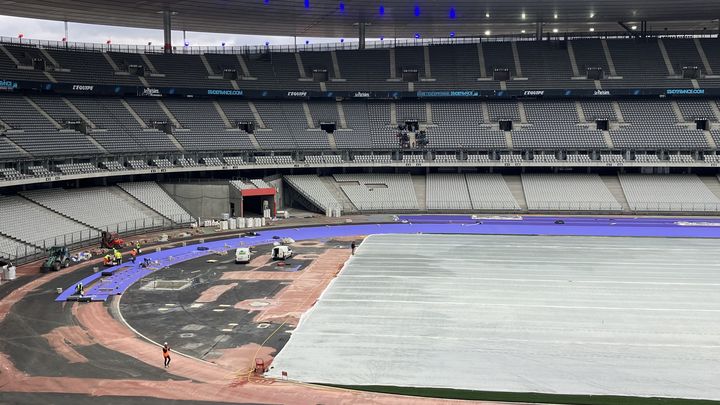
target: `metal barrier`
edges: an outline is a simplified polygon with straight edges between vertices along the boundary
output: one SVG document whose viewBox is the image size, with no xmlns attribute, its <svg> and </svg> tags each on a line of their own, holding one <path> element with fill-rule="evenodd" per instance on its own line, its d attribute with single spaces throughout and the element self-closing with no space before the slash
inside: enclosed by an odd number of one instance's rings
<svg viewBox="0 0 720 405">
<path fill-rule="evenodd" d="M 720 212 L 720 204 L 716 203 L 688 202 L 628 202 L 631 210 L 639 212 L 707 212 Z"/>
<path fill-rule="evenodd" d="M 180 54 L 204 54 L 208 53 L 231 54 L 254 54 L 272 52 L 286 53 L 349 50 L 358 50 L 358 42 L 349 41 L 331 43 L 272 45 L 216 46 L 187 46 L 173 47 L 173 53 Z M 151 53 L 164 53 L 163 45 L 139 45 L 74 42 L 30 39 L 13 37 L 0 37 L 0 43 L 19 46 L 87 52 Z M 366 49 L 380 49 L 413 46 L 445 45 L 452 44 L 472 44 L 482 42 L 535 41 L 535 34 L 504 34 L 502 35 L 434 38 L 366 40 Z M 613 31 L 609 32 L 579 32 L 545 33 L 542 40 L 558 40 L 594 38 L 599 39 L 626 39 L 633 38 L 634 33 L 629 33 L 625 31 Z M 715 38 L 718 34 L 706 31 L 655 31 L 645 33 L 649 37 L 672 38 Z"/>
<path fill-rule="evenodd" d="M 97 229 L 96 228 L 49 237 L 39 241 L 33 241 L 17 247 L 15 253 L 6 253 L 6 255 L 16 263 L 20 264 L 36 260 L 44 257 L 46 251 L 53 246 L 66 246 L 72 249 L 76 249 L 93 245 L 99 245 L 101 232 L 106 231 L 113 233 L 117 233 L 121 236 L 130 236 L 148 232 L 181 228 L 189 224 L 186 217 L 178 217 L 176 221 L 163 217 L 151 217 L 146 219 L 132 221 L 128 221 L 110 225 Z M 1 257 L 3 252 L 0 252 Z"/>
</svg>

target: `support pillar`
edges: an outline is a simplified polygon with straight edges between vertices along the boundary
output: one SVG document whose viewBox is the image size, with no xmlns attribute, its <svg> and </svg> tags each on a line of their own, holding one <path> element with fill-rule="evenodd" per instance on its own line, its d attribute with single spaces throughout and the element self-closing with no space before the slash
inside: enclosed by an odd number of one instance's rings
<svg viewBox="0 0 720 405">
<path fill-rule="evenodd" d="M 541 21 L 537 21 L 539 22 L 536 22 L 536 30 L 535 37 L 536 41 L 541 41 L 543 36 L 543 24 Z"/>
<path fill-rule="evenodd" d="M 163 10 L 163 20 L 164 42 L 164 53 L 168 54 L 172 52 L 171 26 L 171 11 L 167 10 Z"/>
<path fill-rule="evenodd" d="M 358 49 L 363 50 L 361 49 L 365 49 L 366 39 L 366 23 L 362 22 L 358 22 Z"/>
</svg>

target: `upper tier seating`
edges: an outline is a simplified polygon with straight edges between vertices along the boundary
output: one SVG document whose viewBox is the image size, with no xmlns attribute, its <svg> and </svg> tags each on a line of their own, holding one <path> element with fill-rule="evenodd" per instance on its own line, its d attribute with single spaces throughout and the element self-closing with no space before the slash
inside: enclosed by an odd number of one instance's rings
<svg viewBox="0 0 720 405">
<path fill-rule="evenodd" d="M 120 154 L 134 155 L 131 159 L 139 159 L 140 154 L 157 154 L 146 158 L 147 163 L 159 156 L 170 157 L 182 167 L 192 167 L 165 152 L 187 153 L 197 160 L 203 152 L 288 151 L 304 150 L 313 156 L 329 150 L 362 149 L 367 150 L 398 149 L 397 126 L 407 120 L 417 120 L 427 135 L 427 149 L 446 151 L 465 149 L 473 152 L 512 149 L 534 151 L 563 150 L 599 150 L 613 149 L 690 151 L 711 149 L 720 143 L 717 101 L 705 99 L 641 99 L 564 101 L 547 98 L 538 100 L 471 100 L 433 101 L 401 99 L 390 101 L 321 101 L 314 99 L 303 101 L 250 101 L 228 98 L 216 100 L 201 98 L 107 97 L 69 96 L 64 98 L 50 95 L 2 93 L 0 97 L 0 160 L 10 162 L 23 158 L 42 160 L 73 157 L 86 161 L 99 156 L 103 159 Z M 709 134 L 690 126 L 696 118 L 710 119 L 711 123 Z M 331 136 L 317 127 L 324 121 L 336 122 L 337 129 Z M 610 130 L 606 133 L 595 129 L 595 119 L 610 119 Z M 487 52 L 505 52 L 506 44 L 483 44 Z M 500 131 L 498 123 L 501 119 L 514 121 L 513 131 Z M 237 127 L 240 121 L 256 124 L 253 135 Z M 292 67 L 284 73 L 287 80 L 298 80 L 291 73 Z M 575 51 L 588 42 L 573 41 Z M 409 46 L 402 55 L 418 50 Z M 523 50 L 533 44 L 517 44 Z M 378 50 L 376 55 L 383 55 L 388 50 Z M 475 53 L 479 47 L 471 46 Z"/>
<path fill-rule="evenodd" d="M 206 69 L 200 55 L 178 53 L 170 55 L 146 53 L 147 62 L 137 53 L 106 52 L 120 71 L 116 72 L 101 52 L 85 52 L 47 47 L 47 51 L 59 65 L 57 69 L 36 47 L 9 45 L 5 48 L 26 68 L 20 70 L 4 53 L 0 54 L 0 77 L 11 80 L 49 81 L 44 72 L 31 69 L 32 58 L 46 59 L 47 73 L 59 82 L 69 83 L 163 87 L 194 87 L 210 89 L 234 89 L 232 81 L 222 78 L 223 69 L 234 69 L 241 78 L 235 83 L 246 89 L 320 90 L 319 84 L 312 80 L 312 68 L 327 69 L 330 81 L 325 84 L 328 90 L 380 91 L 407 89 L 407 84 L 399 80 L 403 69 L 417 69 L 421 79 L 427 79 L 424 46 L 400 46 L 393 49 L 336 50 L 337 73 L 329 51 L 304 51 L 301 46 L 297 51 L 305 71 L 300 74 L 294 52 L 272 52 L 240 55 L 208 53 L 204 55 L 211 70 Z M 578 72 L 573 72 L 565 41 L 514 41 L 519 63 L 516 67 L 512 42 L 484 41 L 480 44 L 448 44 L 427 46 L 433 81 L 420 81 L 414 84 L 419 90 L 479 88 L 489 90 L 500 90 L 500 83 L 492 80 L 477 81 L 485 70 L 485 78 L 492 78 L 493 69 L 509 69 L 513 79 L 523 75 L 525 80 L 511 80 L 506 83 L 507 89 L 596 88 L 592 80 L 577 80 L 585 76 L 588 68 L 601 67 L 606 75 L 601 81 L 603 88 L 673 87 L 692 88 L 690 80 L 680 78 L 682 66 L 700 66 L 703 75 L 707 74 L 693 40 L 662 38 L 673 72 L 666 68 L 658 38 L 643 39 L 577 39 L 569 41 L 574 53 Z M 700 43 L 715 74 L 720 70 L 719 46 L 711 39 L 700 39 Z M 606 79 L 611 75 L 602 44 L 607 44 L 616 72 L 616 79 Z M 142 65 L 145 70 L 144 77 L 140 78 L 127 72 L 129 65 Z M 242 68 L 241 58 L 247 67 L 249 76 L 256 80 L 241 80 L 246 75 Z M 700 83 L 717 83 L 716 79 L 701 79 Z M 395 72 L 390 71 L 392 53 L 394 54 Z M 481 70 L 479 50 L 485 63 Z"/>
</svg>

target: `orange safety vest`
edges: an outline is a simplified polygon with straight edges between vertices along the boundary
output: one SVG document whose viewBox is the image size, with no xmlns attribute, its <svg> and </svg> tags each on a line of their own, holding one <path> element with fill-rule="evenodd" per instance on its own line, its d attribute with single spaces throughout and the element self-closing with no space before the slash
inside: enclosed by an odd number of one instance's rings
<svg viewBox="0 0 720 405">
<path fill-rule="evenodd" d="M 169 348 L 163 347 L 163 357 L 167 358 L 168 357 L 170 356 L 169 351 L 170 351 Z"/>
<path fill-rule="evenodd" d="M 137 255 L 137 251 L 136 249 L 132 249 L 130 253 L 132 255 L 130 256 L 135 256 Z"/>
</svg>

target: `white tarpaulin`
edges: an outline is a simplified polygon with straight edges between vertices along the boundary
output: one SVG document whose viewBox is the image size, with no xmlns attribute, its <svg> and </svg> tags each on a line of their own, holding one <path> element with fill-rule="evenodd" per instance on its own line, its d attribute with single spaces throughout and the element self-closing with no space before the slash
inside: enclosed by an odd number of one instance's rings
<svg viewBox="0 0 720 405">
<path fill-rule="evenodd" d="M 716 240 L 647 238 L 538 236 L 388 235 L 375 235 L 366 239 L 337 278 L 303 319 L 273 363 L 269 375 L 279 377 L 283 370 L 294 380 L 335 384 L 446 387 L 472 390 L 674 397 L 720 399 L 720 268 Z"/>
</svg>

